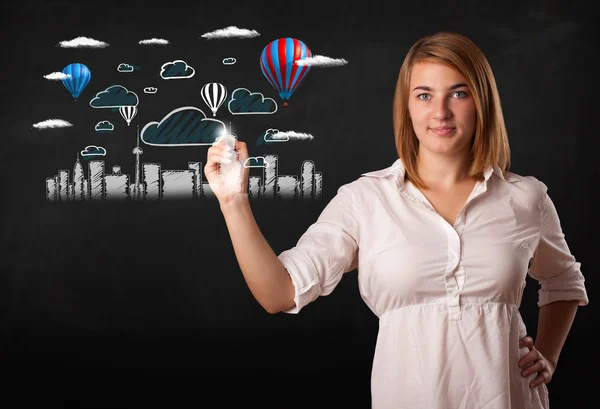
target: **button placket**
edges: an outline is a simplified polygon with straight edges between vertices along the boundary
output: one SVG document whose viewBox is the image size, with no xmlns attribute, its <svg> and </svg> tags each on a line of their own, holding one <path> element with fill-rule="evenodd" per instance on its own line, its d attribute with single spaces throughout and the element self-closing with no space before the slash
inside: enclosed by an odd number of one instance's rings
<svg viewBox="0 0 600 409">
<path fill-rule="evenodd" d="M 457 271 L 460 257 L 460 241 L 457 231 L 446 222 L 444 225 L 447 235 L 448 241 L 448 246 L 447 250 L 448 254 L 448 260 L 444 277 L 445 281 L 447 299 L 446 304 L 451 320 L 457 320 L 461 318 L 460 301 L 459 303 L 461 289 L 455 276 Z"/>
</svg>

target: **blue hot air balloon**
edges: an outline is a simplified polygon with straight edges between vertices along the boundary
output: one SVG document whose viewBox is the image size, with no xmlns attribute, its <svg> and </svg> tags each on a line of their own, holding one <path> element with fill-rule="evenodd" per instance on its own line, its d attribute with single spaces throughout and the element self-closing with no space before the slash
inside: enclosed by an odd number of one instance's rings
<svg viewBox="0 0 600 409">
<path fill-rule="evenodd" d="M 62 83 L 71 94 L 76 101 L 80 94 L 90 81 L 91 77 L 91 73 L 87 66 L 83 64 L 79 63 L 73 63 L 68 65 L 63 69 L 62 73 L 70 76 L 62 79 Z"/>
<path fill-rule="evenodd" d="M 280 38 L 269 43 L 263 50 L 260 57 L 260 67 L 264 76 L 279 94 L 284 103 L 285 108 L 287 105 L 287 101 L 310 70 L 310 65 L 297 65 L 296 61 L 313 56 L 308 47 L 300 40 L 293 38 Z"/>
</svg>

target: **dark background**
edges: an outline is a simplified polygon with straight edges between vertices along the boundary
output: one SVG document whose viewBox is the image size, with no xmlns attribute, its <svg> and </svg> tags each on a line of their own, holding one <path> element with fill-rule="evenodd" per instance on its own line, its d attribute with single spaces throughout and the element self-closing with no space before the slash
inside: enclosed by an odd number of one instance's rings
<svg viewBox="0 0 600 409">
<path fill-rule="evenodd" d="M 233 117 L 222 107 L 220 112 L 254 156 L 277 153 L 282 174 L 299 174 L 302 161 L 309 158 L 323 175 L 323 198 L 319 201 L 252 201 L 258 225 L 277 254 L 293 246 L 340 187 L 367 172 L 389 166 L 397 157 L 392 130 L 391 103 L 399 68 L 409 48 L 420 36 L 442 30 L 456 30 L 472 38 L 488 57 L 498 83 L 512 151 L 511 171 L 543 180 L 557 208 L 570 250 L 582 264 L 591 305 L 580 309 L 549 388 L 552 409 L 589 407 L 598 380 L 593 337 L 598 241 L 597 232 L 598 124 L 594 101 L 598 100 L 596 18 L 584 2 L 523 2 L 519 5 L 481 1 L 351 2 L 172 2 L 127 0 L 95 2 L 36 1 L 4 2 L 1 9 L 3 54 L 1 177 L 0 250 L 0 368 L 12 381 L 3 384 L 2 399 L 19 398 L 13 406 L 88 408 L 206 406 L 214 398 L 214 407 L 309 408 L 368 408 L 370 404 L 370 371 L 379 322 L 359 297 L 356 270 L 348 274 L 330 296 L 322 297 L 295 315 L 266 313 L 253 298 L 239 269 L 217 201 L 96 203 L 50 203 L 45 201 L 45 179 L 61 169 L 73 169 L 76 153 L 91 143 L 107 147 L 106 168 L 121 164 L 123 173 L 134 174 L 135 125 L 157 120 L 179 106 L 194 105 L 208 112 L 198 92 L 205 82 L 221 82 L 229 89 L 245 87 L 275 99 L 280 107 L 274 115 Z M 279 37 L 297 37 L 316 54 L 348 60 L 348 65 L 333 68 L 313 67 L 284 110 L 280 99 L 260 71 L 258 59 L 264 45 Z M 139 112 L 128 130 L 119 114 L 91 108 L 88 101 L 98 92 L 115 83 L 135 91 L 140 98 Z M 141 161 L 160 162 L 164 168 L 184 169 L 189 161 L 205 161 L 207 147 L 160 148 L 144 145 Z M 76 104 L 61 83 L 42 78 L 74 61 L 88 65 L 93 77 Z M 314 140 L 256 146 L 257 137 L 269 127 L 313 134 Z M 182 58 L 197 71 L 190 80 L 165 81 L 156 76 L 162 63 Z M 521 309 L 530 334 L 536 335 L 538 283 L 529 279 Z M 204 40 L 202 34 L 232 25 L 260 32 L 259 38 Z M 82 35 L 110 43 L 106 49 L 62 49 L 56 44 Z M 37 130 L 31 125 L 53 117 L 72 122 L 72 128 Z M 116 125 L 113 134 L 96 135 L 93 125 L 106 118 Z M 154 37 L 169 39 L 169 46 L 142 47 L 137 41 Z M 123 61 L 141 68 L 132 74 L 117 73 L 116 66 Z M 153 98 L 141 91 L 146 85 L 159 88 Z M 237 57 L 236 65 L 223 67 L 222 58 Z"/>
</svg>

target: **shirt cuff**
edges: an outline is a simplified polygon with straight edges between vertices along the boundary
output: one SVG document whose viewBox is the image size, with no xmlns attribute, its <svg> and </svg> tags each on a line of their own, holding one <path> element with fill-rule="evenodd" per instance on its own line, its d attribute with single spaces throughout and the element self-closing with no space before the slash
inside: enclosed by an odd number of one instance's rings
<svg viewBox="0 0 600 409">
<path fill-rule="evenodd" d="M 589 301 L 584 283 L 585 279 L 580 270 L 581 263 L 577 262 L 572 265 L 569 271 L 554 277 L 541 279 L 540 282 L 541 287 L 538 293 L 539 298 L 537 306 L 541 307 L 556 301 L 562 301 L 579 300 L 579 306 L 583 306 L 588 305 Z"/>
<path fill-rule="evenodd" d="M 294 249 L 290 249 L 281 253 L 278 257 L 283 264 L 290 276 L 295 289 L 295 294 L 294 298 L 295 306 L 290 309 L 281 311 L 290 314 L 298 314 L 302 308 L 319 297 L 320 293 L 319 277 L 310 275 L 307 271 L 302 271 L 301 266 L 305 266 L 310 265 L 310 260 L 304 260 L 294 261 L 295 257 L 303 257 L 301 253 Z"/>
</svg>

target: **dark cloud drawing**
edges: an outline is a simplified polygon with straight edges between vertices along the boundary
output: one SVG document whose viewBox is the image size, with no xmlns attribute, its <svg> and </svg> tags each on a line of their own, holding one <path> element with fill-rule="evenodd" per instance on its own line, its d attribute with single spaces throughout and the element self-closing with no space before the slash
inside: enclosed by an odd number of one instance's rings
<svg viewBox="0 0 600 409">
<path fill-rule="evenodd" d="M 285 139 L 280 138 L 276 138 L 279 131 L 280 130 L 276 129 L 269 128 L 258 137 L 256 142 L 256 146 L 260 146 L 264 144 L 268 145 L 272 142 L 285 142 Z"/>
<path fill-rule="evenodd" d="M 144 89 L 144 93 L 153 94 L 157 92 L 157 88 L 155 87 L 145 87 Z"/>
<path fill-rule="evenodd" d="M 236 59 L 232 57 L 230 57 L 223 59 L 222 62 L 225 65 L 232 65 L 236 63 Z"/>
<path fill-rule="evenodd" d="M 193 77 L 196 71 L 183 60 L 176 60 L 174 61 L 165 63 L 161 67 L 160 75 L 163 79 L 167 80 L 176 79 L 184 79 Z"/>
<path fill-rule="evenodd" d="M 246 159 L 243 166 L 246 168 L 267 168 L 269 167 L 269 163 L 265 161 L 265 158 L 261 156 L 256 156 L 258 157 L 250 157 Z"/>
<path fill-rule="evenodd" d="M 124 87 L 120 85 L 114 85 L 100 92 L 90 101 L 90 105 L 94 108 L 117 108 L 123 106 L 138 106 L 138 95 L 132 91 L 129 91 Z"/>
<path fill-rule="evenodd" d="M 140 137 L 143 142 L 149 145 L 165 147 L 186 146 L 197 146 L 212 145 L 218 138 L 226 133 L 226 128 L 224 123 L 214 118 L 207 118 L 203 111 L 195 107 L 188 106 L 175 109 L 168 114 L 159 122 L 150 122 L 145 125 L 141 131 Z"/>
<path fill-rule="evenodd" d="M 248 114 L 274 114 L 277 110 L 277 105 L 274 99 L 264 97 L 262 93 L 251 93 L 247 88 L 238 88 L 231 93 L 231 98 L 228 104 L 228 108 L 231 114 L 235 115 Z"/>
<path fill-rule="evenodd" d="M 95 131 L 98 133 L 105 133 L 110 132 L 114 130 L 114 126 L 111 122 L 107 120 L 105 120 L 98 122 L 95 126 Z"/>
<path fill-rule="evenodd" d="M 106 155 L 106 151 L 103 147 L 92 145 L 90 145 L 80 152 L 82 156 L 84 159 L 93 157 L 104 156 Z"/>
<path fill-rule="evenodd" d="M 132 65 L 124 63 L 120 63 L 117 68 L 117 71 L 122 72 L 132 72 L 134 71 L 134 67 Z"/>
</svg>

